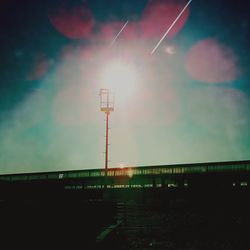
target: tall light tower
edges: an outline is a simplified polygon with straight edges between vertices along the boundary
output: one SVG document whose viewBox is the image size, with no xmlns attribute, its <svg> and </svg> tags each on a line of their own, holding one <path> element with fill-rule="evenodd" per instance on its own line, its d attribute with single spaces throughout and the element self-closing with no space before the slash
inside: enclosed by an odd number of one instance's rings
<svg viewBox="0 0 250 250">
<path fill-rule="evenodd" d="M 106 185 L 106 179 L 109 159 L 108 157 L 109 149 L 108 151 L 109 143 L 109 114 L 114 111 L 114 94 L 109 91 L 109 89 L 105 88 L 101 88 L 100 91 L 100 110 L 105 113 L 106 117 L 106 132 L 105 139 L 106 137 L 105 148 L 105 187 Z"/>
</svg>

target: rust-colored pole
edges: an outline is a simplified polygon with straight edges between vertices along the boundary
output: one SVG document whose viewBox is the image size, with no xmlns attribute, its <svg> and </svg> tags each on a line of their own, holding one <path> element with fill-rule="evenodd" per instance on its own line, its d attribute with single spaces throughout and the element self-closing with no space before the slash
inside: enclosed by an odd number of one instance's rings
<svg viewBox="0 0 250 250">
<path fill-rule="evenodd" d="M 107 111 L 106 114 L 106 140 L 105 155 L 105 172 L 107 172 L 108 166 L 108 154 L 109 150 L 108 152 L 109 142 L 109 111 Z"/>
<path fill-rule="evenodd" d="M 109 107 L 109 92 L 107 92 L 107 103 L 106 120 L 106 137 L 105 154 L 105 188 L 107 188 L 107 179 L 108 163 L 109 159 L 108 155 L 109 151 L 108 149 L 109 145 L 109 112 L 110 114 Z"/>
</svg>

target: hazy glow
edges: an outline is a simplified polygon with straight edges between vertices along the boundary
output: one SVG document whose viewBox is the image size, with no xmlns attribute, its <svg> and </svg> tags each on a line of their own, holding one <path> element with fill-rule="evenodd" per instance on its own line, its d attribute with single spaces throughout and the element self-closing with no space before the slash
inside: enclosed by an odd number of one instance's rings
<svg viewBox="0 0 250 250">
<path fill-rule="evenodd" d="M 105 148 L 105 114 L 100 111 L 100 88 L 109 88 L 115 95 L 114 111 L 110 116 L 109 153 L 110 167 L 124 167 L 124 171 L 131 166 L 136 166 L 250 159 L 250 115 L 249 49 L 247 8 L 239 4 L 236 9 L 225 1 L 193 1 L 169 32 L 155 54 L 150 53 L 159 40 L 174 21 L 189 0 L 95 1 L 74 1 L 64 0 L 48 2 L 48 8 L 37 8 L 34 1 L 29 1 L 29 8 L 24 8 L 21 15 L 15 15 L 15 22 L 10 22 L 19 7 L 18 1 L 14 0 L 5 11 L 3 18 L 7 23 L 4 32 L 1 80 L 0 131 L 0 173 L 35 172 L 81 169 L 104 168 Z M 131 169 L 127 171 L 130 178 L 134 174 Z M 120 32 L 126 20 L 129 20 L 125 28 Z M 111 47 L 109 46 L 119 33 L 117 38 Z"/>
<path fill-rule="evenodd" d="M 100 83 L 102 87 L 110 89 L 110 90 L 115 92 L 115 96 L 121 101 L 128 101 L 129 98 L 133 96 L 136 90 L 138 82 L 138 77 L 135 68 L 131 67 L 133 66 L 119 61 L 115 61 L 108 64 L 102 69 L 102 70 L 100 74 Z"/>
</svg>

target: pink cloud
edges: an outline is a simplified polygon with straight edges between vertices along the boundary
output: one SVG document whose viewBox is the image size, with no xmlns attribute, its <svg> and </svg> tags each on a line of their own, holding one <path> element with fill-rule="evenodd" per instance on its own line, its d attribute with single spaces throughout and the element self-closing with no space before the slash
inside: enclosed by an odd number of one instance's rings
<svg viewBox="0 0 250 250">
<path fill-rule="evenodd" d="M 58 32 L 62 33 L 65 36 L 69 38 L 74 39 L 89 38 L 91 35 L 94 24 L 95 23 L 94 18 L 91 11 L 87 8 L 83 6 L 72 7 L 67 5 L 68 4 L 63 3 L 56 9 L 49 14 L 49 19 L 52 24 Z"/>
<path fill-rule="evenodd" d="M 232 49 L 220 43 L 214 39 L 206 39 L 201 41 L 200 41 L 191 48 L 187 55 L 186 68 L 188 72 L 194 79 L 210 83 L 219 83 L 228 82 L 232 81 L 236 79 L 239 73 L 239 68 L 237 64 L 237 58 Z"/>
<path fill-rule="evenodd" d="M 27 80 L 31 81 L 33 80 L 37 80 L 44 76 L 47 72 L 49 68 L 49 62 L 48 58 L 44 55 L 43 54 L 39 54 L 35 56 L 32 63 L 32 69 L 31 67 L 30 71 L 26 77 Z"/>
<path fill-rule="evenodd" d="M 157 38 L 161 37 L 174 21 L 178 15 L 184 7 L 186 2 L 185 1 L 167 0 L 156 0 L 154 1 L 149 1 L 145 9 L 140 22 L 141 32 L 142 37 L 147 38 Z M 187 8 L 168 34 L 168 37 L 172 37 L 178 33 L 184 25 L 188 17 L 189 13 L 189 9 Z"/>
</svg>

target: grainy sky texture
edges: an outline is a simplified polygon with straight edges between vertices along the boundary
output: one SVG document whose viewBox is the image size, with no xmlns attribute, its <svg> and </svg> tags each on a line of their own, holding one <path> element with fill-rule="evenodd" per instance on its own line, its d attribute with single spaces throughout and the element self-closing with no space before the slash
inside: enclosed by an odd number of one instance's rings
<svg viewBox="0 0 250 250">
<path fill-rule="evenodd" d="M 115 93 L 115 110 L 110 116 L 110 167 L 117 167 L 121 165 L 147 165 L 223 161 L 250 159 L 250 111 L 249 46 L 250 31 L 249 4 L 246 0 L 231 1 L 225 0 L 217 1 L 193 0 L 152 56 L 151 51 L 188 1 L 182 0 L 90 0 L 59 0 L 53 1 L 11 0 L 0 2 L 1 51 L 0 70 L 0 173 L 15 173 L 96 168 L 102 168 L 104 164 L 105 127 L 104 114 L 100 112 L 99 101 L 99 88 L 108 87 Z M 135 81 L 127 74 L 114 72 L 115 80 L 107 86 L 102 74 L 111 65 L 118 64 L 135 72 Z M 128 24 L 114 43 L 109 45 L 128 19 Z"/>
</svg>

